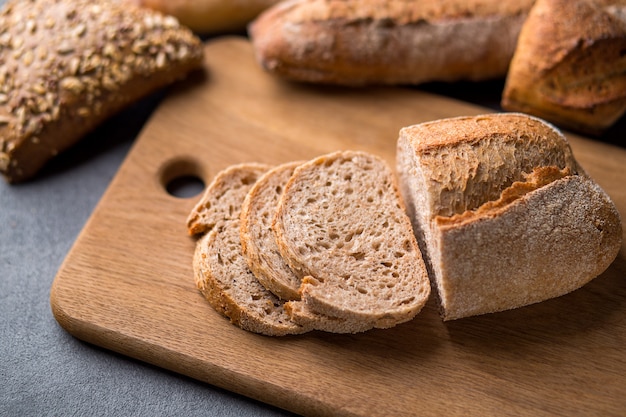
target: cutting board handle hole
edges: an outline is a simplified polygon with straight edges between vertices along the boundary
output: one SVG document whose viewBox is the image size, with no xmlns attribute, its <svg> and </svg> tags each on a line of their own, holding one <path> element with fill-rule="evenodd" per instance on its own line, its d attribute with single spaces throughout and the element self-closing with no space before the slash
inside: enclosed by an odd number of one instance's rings
<svg viewBox="0 0 626 417">
<path fill-rule="evenodd" d="M 191 159 L 185 158 L 179 158 L 169 161 L 161 168 L 160 181 L 166 192 L 170 195 L 179 198 L 189 198 L 194 197 L 202 193 L 205 187 L 205 182 L 202 178 L 204 177 L 203 171 L 198 164 Z"/>
</svg>

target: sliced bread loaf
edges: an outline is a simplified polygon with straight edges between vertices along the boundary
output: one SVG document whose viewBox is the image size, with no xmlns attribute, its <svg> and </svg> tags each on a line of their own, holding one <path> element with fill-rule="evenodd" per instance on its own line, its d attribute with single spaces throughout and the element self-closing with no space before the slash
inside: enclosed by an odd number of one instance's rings
<svg viewBox="0 0 626 417">
<path fill-rule="evenodd" d="M 619 213 L 609 197 L 577 164 L 566 138 L 552 126 L 539 119 L 521 114 L 491 114 L 441 120 L 408 127 L 401 130 L 397 150 L 397 168 L 403 193 L 422 249 L 428 256 L 431 277 L 437 288 L 444 320 L 448 320 L 511 309 L 563 295 L 580 287 L 604 271 L 620 251 L 622 234 Z"/>
<path fill-rule="evenodd" d="M 316 158 L 296 168 L 281 197 L 272 226 L 280 253 L 291 268 L 303 278 L 300 290 L 301 300 L 290 302 L 292 311 L 309 311 L 328 316 L 368 323 L 377 328 L 387 328 L 411 319 L 421 310 L 431 291 L 424 263 L 398 191 L 394 175 L 382 159 L 363 152 L 340 151 Z"/>
<path fill-rule="evenodd" d="M 203 295 L 218 312 L 230 319 L 232 323 L 246 330 L 272 336 L 303 333 L 310 330 L 290 320 L 281 300 L 262 286 L 248 267 L 242 253 L 239 231 L 239 219 L 244 198 L 257 179 L 271 167 L 260 164 L 242 164 L 232 166 L 218 173 L 189 217 L 188 225 L 191 235 L 208 231 L 197 243 L 193 263 L 196 285 Z"/>
<path fill-rule="evenodd" d="M 271 226 L 277 205 L 283 190 L 294 170 L 303 161 L 297 161 L 280 165 L 272 169 L 262 176 L 250 190 L 247 195 L 242 206 L 240 222 L 240 234 L 243 254 L 249 267 L 262 285 L 282 299 L 287 300 L 295 300 L 300 299 L 299 291 L 300 279 L 287 265 L 280 254 Z"/>
<path fill-rule="evenodd" d="M 270 336 L 279 336 L 303 333 L 310 329 L 292 321 L 284 308 L 284 303 L 261 285 L 249 268 L 241 253 L 238 220 L 229 220 L 223 224 L 221 230 L 215 229 L 203 236 L 197 244 L 193 262 L 196 283 L 199 289 L 215 310 L 229 318 L 231 322 L 245 330 Z"/>
</svg>

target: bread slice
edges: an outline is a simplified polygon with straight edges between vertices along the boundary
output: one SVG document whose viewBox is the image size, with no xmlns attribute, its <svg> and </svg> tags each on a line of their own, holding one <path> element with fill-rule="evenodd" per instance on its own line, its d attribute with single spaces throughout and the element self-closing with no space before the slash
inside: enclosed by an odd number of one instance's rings
<svg viewBox="0 0 626 417">
<path fill-rule="evenodd" d="M 302 333 L 310 330 L 293 322 L 285 311 L 283 302 L 259 283 L 243 257 L 239 233 L 240 229 L 239 221 L 243 200 L 258 178 L 262 176 L 270 167 L 266 165 L 253 163 L 245 163 L 231 166 L 218 173 L 189 217 L 188 225 L 191 234 L 205 233 L 196 244 L 193 263 L 196 286 L 217 312 L 231 319 L 232 323 L 246 330 L 266 335 L 277 336 Z"/>
<path fill-rule="evenodd" d="M 433 81 L 482 80 L 505 76 L 514 51 L 519 32 L 534 0 L 449 0 L 427 1 L 385 0 L 302 0 L 282 2 L 263 12 L 248 28 L 258 63 L 269 72 L 289 79 L 307 82 L 350 85 L 389 84 L 416 84 Z"/>
<path fill-rule="evenodd" d="M 114 0 L 91 1 L 87 0 L 36 0 L 32 1 L 10 0 L 4 3 L 0 15 L 0 123 L 0 172 L 9 183 L 16 183 L 34 177 L 45 164 L 56 155 L 74 144 L 99 124 L 131 103 L 184 76 L 189 72 L 202 66 L 203 50 L 201 41 L 172 17 Z"/>
<path fill-rule="evenodd" d="M 238 220 L 241 212 L 241 205 L 250 189 L 263 174 L 269 170 L 272 166 L 256 163 L 244 163 L 230 166 L 218 173 L 207 187 L 202 197 L 189 214 L 186 222 L 189 234 L 194 235 L 205 233 L 227 221 Z"/>
<path fill-rule="evenodd" d="M 280 254 L 271 226 L 277 205 L 283 190 L 296 167 L 303 163 L 303 161 L 287 162 L 274 168 L 260 178 L 250 190 L 245 199 L 241 209 L 240 234 L 243 254 L 249 267 L 262 285 L 283 300 L 295 300 L 300 299 L 299 291 L 300 279 L 287 265 Z"/>
<path fill-rule="evenodd" d="M 214 309 L 229 319 L 234 324 L 245 330 L 269 336 L 280 336 L 304 333 L 311 329 L 292 321 L 284 308 L 284 303 L 261 285 L 249 268 L 241 252 L 238 220 L 228 220 L 222 224 L 223 228 L 213 230 L 202 237 L 197 244 L 193 262 L 196 285 Z"/>
<path fill-rule="evenodd" d="M 507 77 L 502 98 L 502 105 L 505 109 L 533 114 L 566 128 L 592 134 L 601 134 L 616 122 L 626 112 L 626 57 L 623 52 L 626 48 L 626 0 L 537 0 L 522 29 Z"/>
<path fill-rule="evenodd" d="M 608 196 L 578 165 L 564 136 L 552 126 L 539 119 L 521 114 L 489 114 L 479 116 L 447 119 L 406 127 L 400 131 L 397 153 L 397 168 L 402 189 L 420 246 L 428 256 L 429 270 L 440 299 L 443 319 L 448 320 L 516 308 L 562 295 L 579 288 L 605 270 L 615 258 L 620 249 L 622 236 L 621 222 L 618 211 Z"/>
<path fill-rule="evenodd" d="M 303 278 L 300 290 L 301 300 L 290 302 L 294 310 L 309 309 L 318 314 L 359 322 L 370 322 L 373 327 L 386 328 L 410 320 L 421 310 L 431 291 L 424 263 L 398 191 L 395 177 L 385 162 L 379 158 L 364 152 L 352 151 L 338 151 L 312 160 L 296 168 L 281 197 L 272 226 L 280 253 L 291 268 Z M 304 303 L 304 307 L 295 304 Z"/>
<path fill-rule="evenodd" d="M 301 165 L 304 161 L 295 161 L 280 165 L 270 170 L 261 177 L 249 191 L 242 206 L 240 221 L 240 235 L 243 253 L 248 266 L 263 286 L 283 300 L 300 300 L 299 292 L 301 280 L 289 267 L 280 254 L 271 225 L 282 192 L 296 167 Z M 293 321 L 306 328 L 335 333 L 353 333 L 362 332 L 370 329 L 374 326 L 374 322 L 360 319 L 346 319 L 319 314 L 313 311 L 304 303 L 294 303 L 286 302 L 284 306 L 287 312 Z"/>
</svg>

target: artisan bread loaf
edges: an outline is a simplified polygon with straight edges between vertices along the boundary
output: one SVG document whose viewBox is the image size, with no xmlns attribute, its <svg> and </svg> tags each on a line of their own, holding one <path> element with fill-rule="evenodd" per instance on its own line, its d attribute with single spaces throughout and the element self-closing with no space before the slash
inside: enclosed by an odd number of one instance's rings
<svg viewBox="0 0 626 417">
<path fill-rule="evenodd" d="M 201 42 L 187 29 L 180 26 L 176 19 L 112 0 L 104 0 L 96 3 L 85 0 L 22 1 L 10 0 L 4 4 L 0 16 L 0 171 L 9 182 L 19 182 L 33 177 L 48 160 L 73 144 L 97 125 L 130 103 L 200 67 L 203 53 Z"/>
<path fill-rule="evenodd" d="M 603 272 L 615 258 L 620 249 L 622 236 L 621 221 L 616 208 L 608 196 L 578 165 L 564 136 L 552 126 L 537 118 L 511 113 L 447 119 L 403 128 L 400 132 L 397 153 L 397 169 L 402 189 L 420 246 L 428 256 L 429 271 L 440 298 L 443 319 L 448 320 L 520 307 L 562 295 L 575 290 Z"/>
<path fill-rule="evenodd" d="M 175 17 L 184 25 L 196 32 L 202 34 L 215 34 L 220 32 L 245 30 L 247 24 L 265 9 L 279 2 L 278 0 L 164 0 L 127 0 L 143 6 L 151 8 Z"/>
<path fill-rule="evenodd" d="M 272 225 L 280 253 L 290 267 L 302 280 L 300 289 L 301 301 L 290 301 L 292 311 L 310 311 L 327 316 L 345 319 L 349 321 L 371 323 L 371 327 L 386 328 L 411 319 L 420 311 L 429 296 L 430 288 L 425 266 L 397 188 L 395 176 L 383 160 L 367 153 L 354 151 L 340 151 L 321 156 L 299 166 L 294 171 L 281 196 Z"/>
<path fill-rule="evenodd" d="M 534 0 L 445 0 L 441 1 L 371 0 L 296 0 L 283 2 L 268 9 L 250 24 L 249 32 L 258 62 L 267 70 L 282 77 L 299 81 L 353 85 L 376 84 L 416 84 L 431 81 L 481 80 L 505 76 L 520 29 Z"/>
<path fill-rule="evenodd" d="M 508 110 L 526 112 L 546 119 L 566 128 L 592 134 L 600 134 L 614 124 L 626 110 L 626 1 L 606 0 L 537 0 L 522 30 L 506 81 L 502 99 L 502 107 Z"/>
<path fill-rule="evenodd" d="M 261 164 L 238 164 L 221 171 L 207 188 L 200 202 L 190 215 L 189 232 L 193 234 L 204 233 L 197 243 L 193 261 L 194 274 L 197 287 L 215 310 L 230 319 L 232 323 L 246 330 L 266 335 L 275 336 L 303 333 L 310 330 L 290 320 L 281 300 L 262 286 L 249 268 L 242 253 L 239 231 L 239 219 L 244 198 L 257 179 L 269 168 Z"/>
</svg>

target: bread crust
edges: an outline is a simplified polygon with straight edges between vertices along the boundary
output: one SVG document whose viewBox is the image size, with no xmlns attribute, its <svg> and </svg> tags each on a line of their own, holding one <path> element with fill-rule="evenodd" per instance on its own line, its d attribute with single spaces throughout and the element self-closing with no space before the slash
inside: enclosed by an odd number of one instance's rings
<svg viewBox="0 0 626 417">
<path fill-rule="evenodd" d="M 537 0 L 522 29 L 507 77 L 502 99 L 503 108 L 514 111 L 520 111 L 539 116 L 566 128 L 590 134 L 600 134 L 614 124 L 626 112 L 626 58 L 623 53 L 626 47 L 626 1 L 604 0 Z"/>
<path fill-rule="evenodd" d="M 441 120 L 402 129 L 398 143 L 397 159 L 400 182 L 421 248 L 428 256 L 429 273 L 439 295 L 443 320 L 450 320 L 515 308 L 562 295 L 579 288 L 603 272 L 616 257 L 621 247 L 622 231 L 620 215 L 610 198 L 577 164 L 565 137 L 552 126 L 536 118 L 520 114 L 495 114 Z"/>
<path fill-rule="evenodd" d="M 9 183 L 15 183 L 32 178 L 48 160 L 72 145 L 99 124 L 132 102 L 180 78 L 202 65 L 203 50 L 200 40 L 173 18 L 110 0 L 95 3 L 85 0 L 24 1 L 10 0 L 4 6 L 0 15 L 0 58 L 3 63 L 0 69 L 0 171 Z"/>
<path fill-rule="evenodd" d="M 457 0 L 432 1 L 378 0 L 299 0 L 283 2 L 267 10 L 251 23 L 249 31 L 258 62 L 267 70 L 280 76 L 298 81 L 353 85 L 376 84 L 416 84 L 429 81 L 480 80 L 504 76 L 514 51 L 519 31 L 533 1 Z"/>
</svg>

